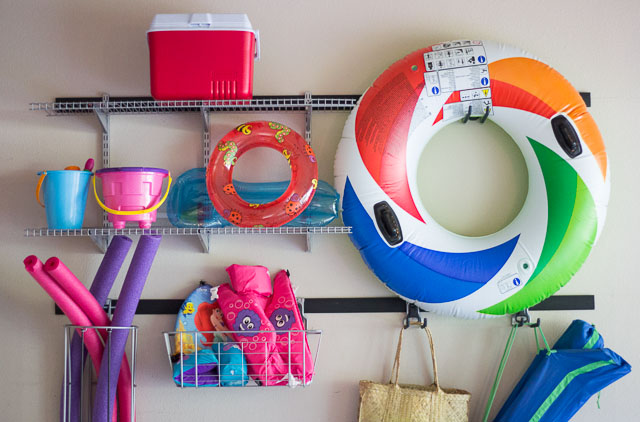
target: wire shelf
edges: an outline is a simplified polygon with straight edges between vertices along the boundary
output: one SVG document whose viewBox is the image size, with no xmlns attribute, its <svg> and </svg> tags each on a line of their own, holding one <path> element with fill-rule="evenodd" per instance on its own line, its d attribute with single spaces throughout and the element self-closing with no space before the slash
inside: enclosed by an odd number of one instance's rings
<svg viewBox="0 0 640 422">
<path fill-rule="evenodd" d="M 173 380 L 177 387 L 263 387 L 283 386 L 294 387 L 301 386 L 305 387 L 311 384 L 316 367 L 322 330 L 288 330 L 286 331 L 259 331 L 251 332 L 252 336 L 247 336 L 247 332 L 239 331 L 175 331 L 163 333 Z M 270 351 L 279 350 L 276 360 Z"/>
<path fill-rule="evenodd" d="M 117 229 L 113 228 L 93 228 L 69 229 L 26 228 L 24 231 L 24 237 L 67 237 L 129 235 L 176 235 L 180 236 L 187 235 L 231 235 L 254 234 L 263 234 L 268 235 L 275 234 L 280 235 L 289 234 L 293 235 L 314 234 L 348 234 L 352 233 L 352 226 L 346 226 L 302 227 L 273 227 L 253 228 L 237 227 L 212 228 L 187 228 L 165 227 L 153 227 L 148 229 L 132 228 Z"/>
<path fill-rule="evenodd" d="M 334 96 L 321 95 L 317 96 L 261 96 L 243 100 L 186 100 L 156 101 L 149 97 L 123 98 L 113 97 L 107 101 L 97 98 L 60 98 L 53 102 L 38 102 L 30 103 L 30 111 L 44 111 L 49 115 L 62 115 L 69 114 L 99 112 L 111 114 L 145 114 L 183 112 L 199 112 L 203 111 L 222 112 L 295 111 L 304 111 L 309 107 L 314 111 L 349 111 L 353 109 L 359 99 L 359 95 L 338 95 Z"/>
</svg>

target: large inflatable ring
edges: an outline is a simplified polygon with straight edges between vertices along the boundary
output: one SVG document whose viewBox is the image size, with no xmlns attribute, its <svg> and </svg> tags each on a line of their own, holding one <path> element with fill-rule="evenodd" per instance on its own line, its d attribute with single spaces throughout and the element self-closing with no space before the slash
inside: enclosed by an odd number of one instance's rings
<svg viewBox="0 0 640 422">
<path fill-rule="evenodd" d="M 517 48 L 484 41 L 461 40 L 439 44 L 413 52 L 387 69 L 366 92 L 347 120 L 337 154 L 335 168 L 337 189 L 343 188 L 343 221 L 353 227 L 352 240 L 373 272 L 394 292 L 425 309 L 448 315 L 474 318 L 517 312 L 541 302 L 568 282 L 585 260 L 603 227 L 610 188 L 607 156 L 601 136 L 579 93 L 554 69 Z M 418 161 L 429 140 L 442 128 L 455 122 L 466 121 L 471 117 L 494 121 L 510 135 L 522 151 L 528 170 L 528 194 L 521 210 L 512 223 L 494 234 L 481 237 L 466 237 L 450 232 L 434 221 L 420 201 L 417 186 Z"/>
<path fill-rule="evenodd" d="M 228 133 L 213 149 L 206 175 L 207 190 L 210 198 L 217 212 L 237 227 L 276 227 L 284 225 L 298 216 L 310 203 L 316 190 L 318 173 L 315 154 L 311 148 L 299 134 L 283 124 L 265 121 L 255 121 L 240 125 Z M 254 204 L 244 201 L 236 192 L 232 182 L 233 169 L 238 159 L 247 151 L 259 147 L 265 147 L 277 150 L 287 159 L 291 170 L 291 181 L 285 192 L 274 201 L 263 204 Z"/>
</svg>

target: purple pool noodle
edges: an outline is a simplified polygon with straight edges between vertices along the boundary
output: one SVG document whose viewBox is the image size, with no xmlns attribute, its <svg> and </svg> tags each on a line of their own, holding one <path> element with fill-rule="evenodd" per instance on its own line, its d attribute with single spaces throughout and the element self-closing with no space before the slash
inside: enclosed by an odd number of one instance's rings
<svg viewBox="0 0 640 422">
<path fill-rule="evenodd" d="M 89 290 L 96 299 L 98 303 L 104 304 L 123 263 L 127 255 L 132 243 L 131 239 L 125 236 L 114 236 L 105 254 L 91 286 Z M 69 422 L 78 422 L 81 418 L 80 410 L 81 406 L 80 400 L 81 394 L 80 388 L 81 384 L 82 362 L 86 362 L 86 350 L 82 346 L 82 340 L 80 336 L 74 332 L 70 349 L 71 363 L 71 391 L 69 417 Z M 64 393 L 61 395 L 60 420 L 63 422 Z"/>
<path fill-rule="evenodd" d="M 112 321 L 112 325 L 126 327 L 131 325 L 141 296 L 142 291 L 161 240 L 163 236 L 144 235 L 140 238 L 125 278 Z M 94 401 L 92 422 L 109 422 L 109 410 L 113 408 L 116 391 L 117 381 L 129 332 L 125 330 L 113 330 L 111 337 L 111 347 L 105 346 L 103 358 Z"/>
</svg>

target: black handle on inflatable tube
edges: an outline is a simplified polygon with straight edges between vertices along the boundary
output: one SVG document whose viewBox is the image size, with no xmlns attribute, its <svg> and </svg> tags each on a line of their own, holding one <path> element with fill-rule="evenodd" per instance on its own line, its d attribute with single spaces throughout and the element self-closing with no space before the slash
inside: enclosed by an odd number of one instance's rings
<svg viewBox="0 0 640 422">
<path fill-rule="evenodd" d="M 558 143 L 567 155 L 571 158 L 575 158 L 582 153 L 582 149 L 578 135 L 574 127 L 568 119 L 563 115 L 558 115 L 552 118 L 551 122 L 554 134 Z"/>
<path fill-rule="evenodd" d="M 374 213 L 378 227 L 383 236 L 389 245 L 393 246 L 403 241 L 402 231 L 398 220 L 393 210 L 385 200 L 374 205 Z"/>
</svg>

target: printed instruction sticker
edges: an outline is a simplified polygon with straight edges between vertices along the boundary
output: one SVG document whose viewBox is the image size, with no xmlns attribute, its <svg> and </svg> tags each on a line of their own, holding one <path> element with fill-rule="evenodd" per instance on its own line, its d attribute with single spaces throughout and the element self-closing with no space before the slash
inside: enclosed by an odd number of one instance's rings
<svg viewBox="0 0 640 422">
<path fill-rule="evenodd" d="M 426 92 L 428 97 L 436 97 L 442 94 L 447 96 L 451 93 L 460 91 L 460 102 L 446 104 L 443 108 L 443 119 L 462 117 L 467 114 L 470 106 L 474 116 L 483 115 L 488 107 L 492 111 L 490 80 L 486 53 L 481 41 L 461 40 L 438 44 L 431 47 L 432 51 L 424 54 L 425 71 L 424 75 Z"/>
</svg>

